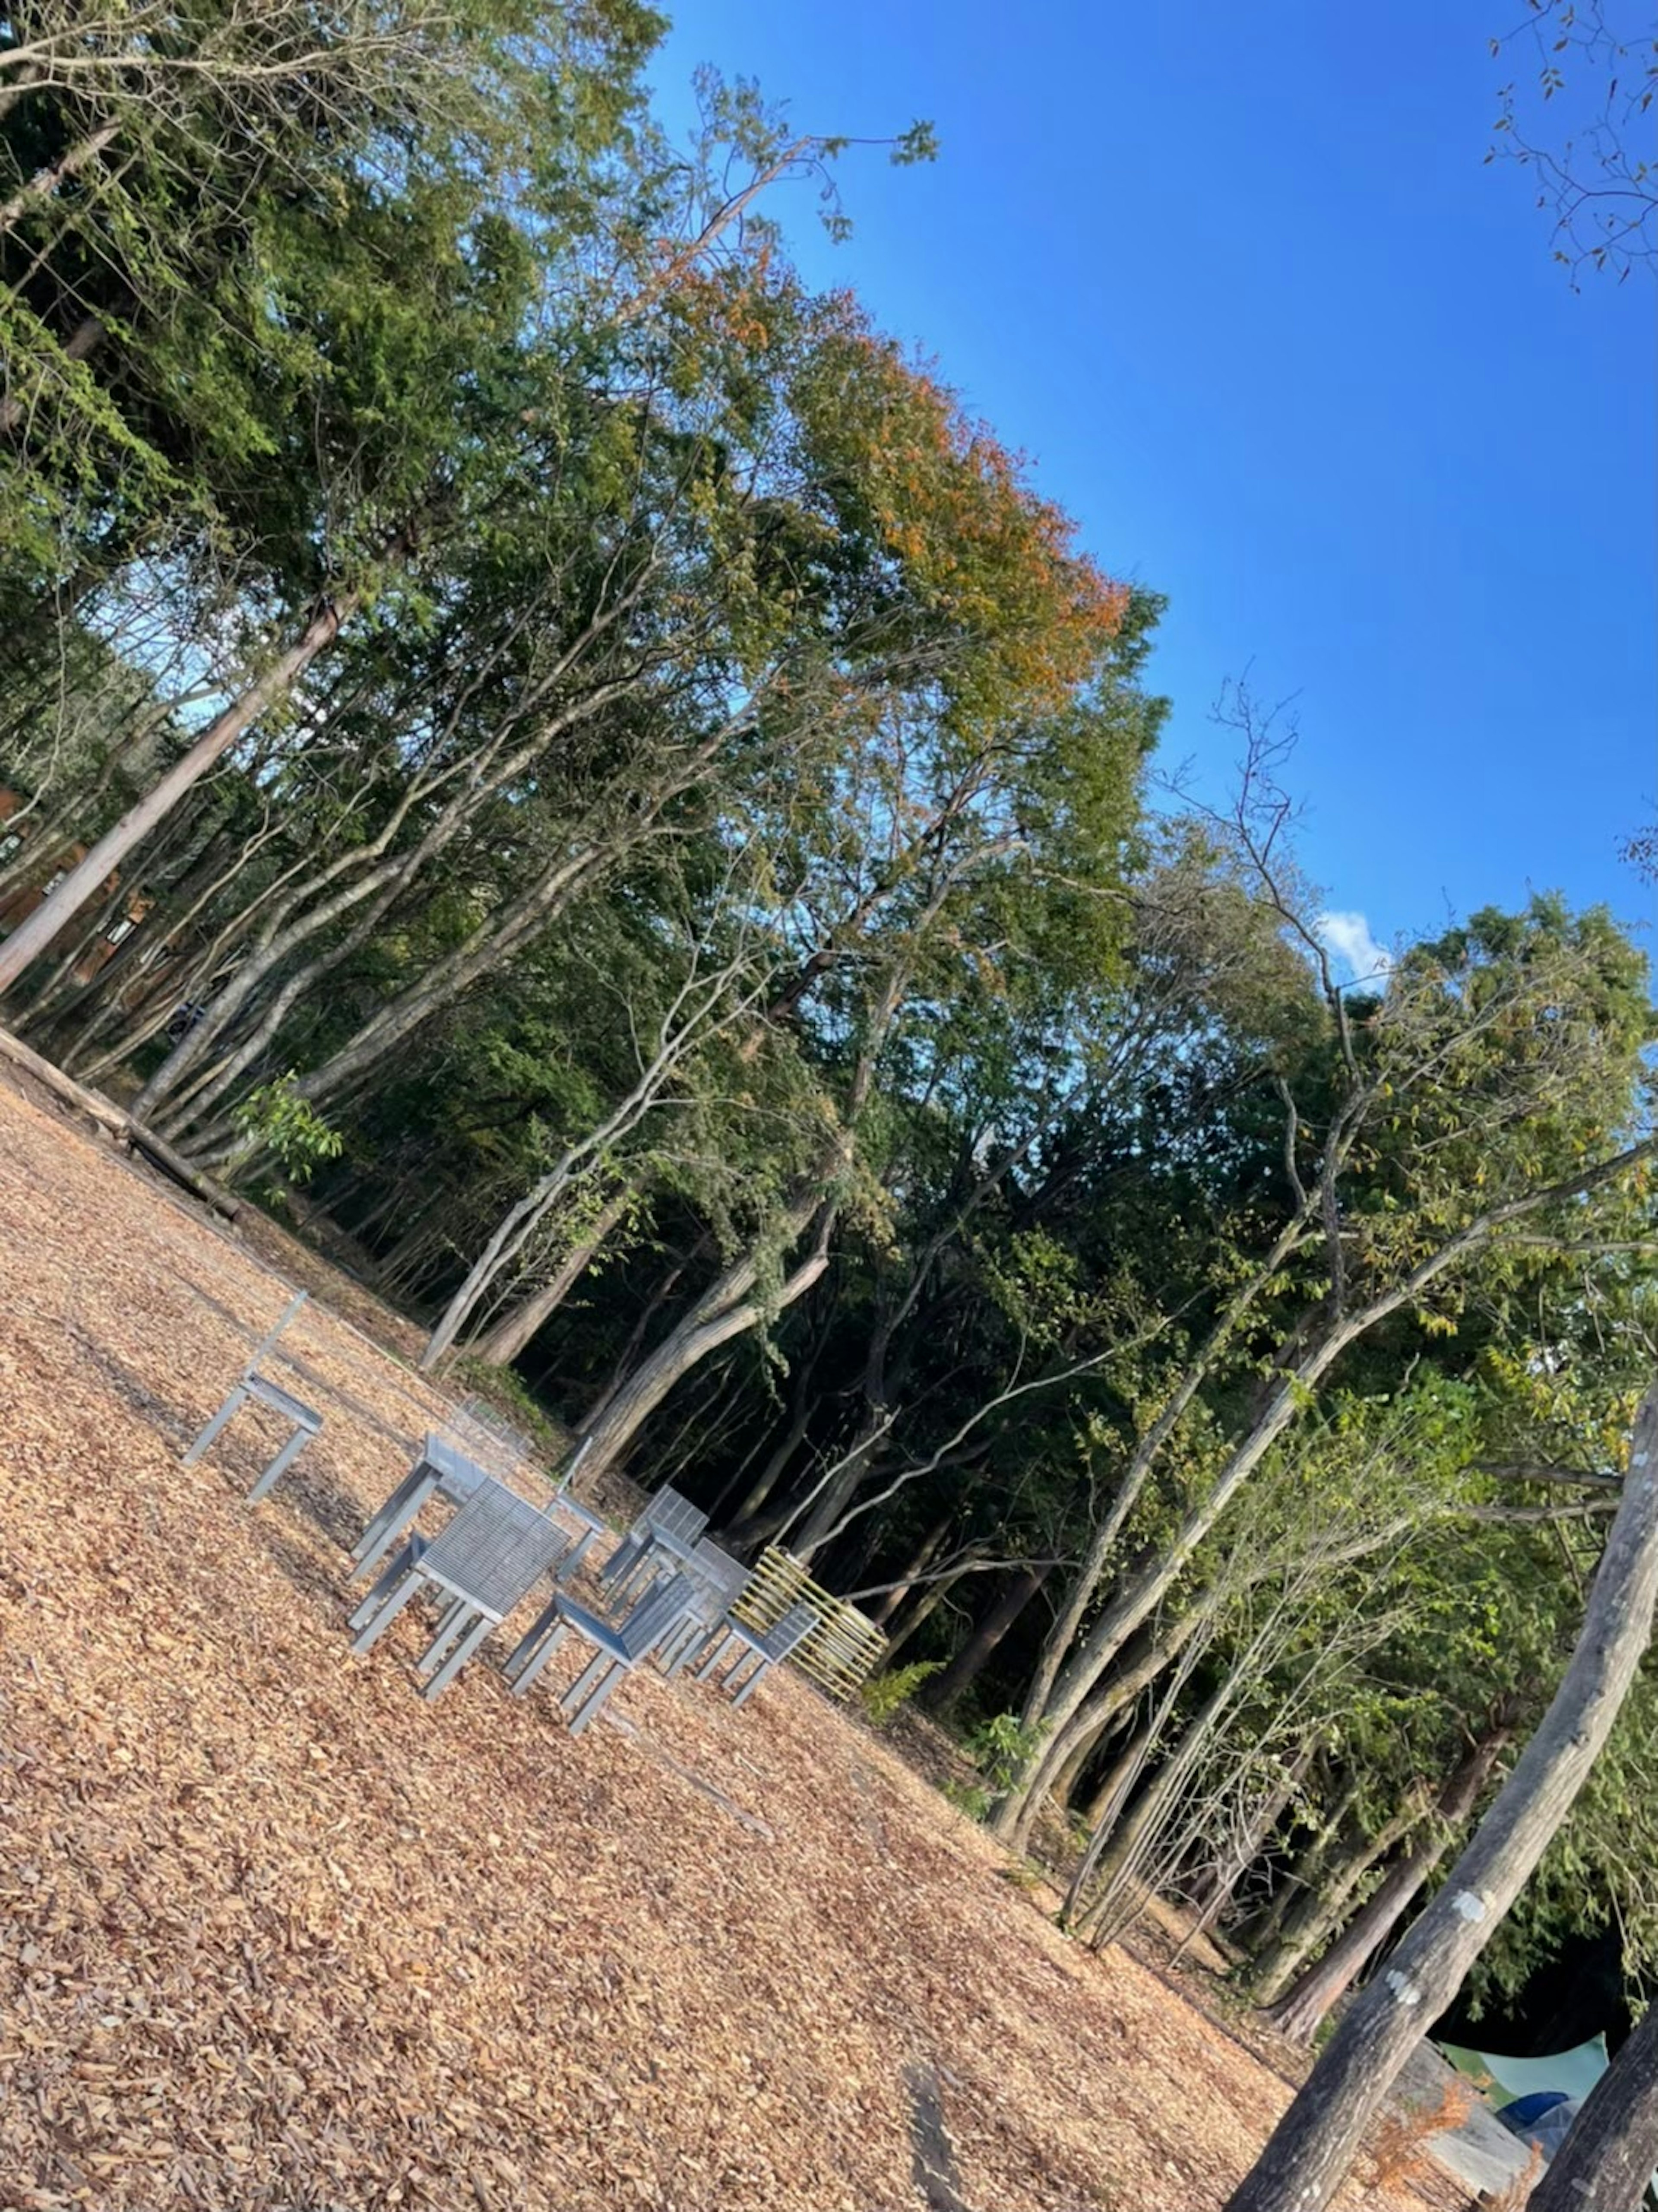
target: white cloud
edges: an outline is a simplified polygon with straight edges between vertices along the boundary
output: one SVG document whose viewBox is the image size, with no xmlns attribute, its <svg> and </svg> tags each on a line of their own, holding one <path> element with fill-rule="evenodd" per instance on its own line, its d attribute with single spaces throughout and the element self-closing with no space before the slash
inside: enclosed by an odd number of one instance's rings
<svg viewBox="0 0 1658 2212">
<path fill-rule="evenodd" d="M 1349 971 L 1346 980 L 1360 985 L 1384 983 L 1392 966 L 1392 957 L 1375 939 L 1365 915 L 1354 911 L 1327 911 L 1319 916 L 1315 927 L 1319 939 L 1337 963 Z"/>
</svg>

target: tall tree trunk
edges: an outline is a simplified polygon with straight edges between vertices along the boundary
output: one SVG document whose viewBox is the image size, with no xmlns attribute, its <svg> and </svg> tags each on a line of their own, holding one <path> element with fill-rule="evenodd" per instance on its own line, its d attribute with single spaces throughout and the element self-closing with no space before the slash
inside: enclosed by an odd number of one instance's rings
<svg viewBox="0 0 1658 2212">
<path fill-rule="evenodd" d="M 902 1626 L 887 1638 L 884 1665 L 890 1671 L 901 1650 L 905 1649 L 957 1585 L 969 1572 L 970 1562 L 963 1561 L 956 1568 L 923 1588 Z"/>
<path fill-rule="evenodd" d="M 1159 1825 L 1186 1785 L 1203 1750 L 1212 1737 L 1235 1693 L 1233 1683 L 1224 1680 L 1199 1707 L 1172 1753 L 1126 1818 L 1119 1823 L 1099 1861 L 1099 1886 L 1078 1925 L 1099 1948 L 1135 1916 L 1137 1891 L 1153 1887 L 1146 1862 L 1147 1847 L 1155 1844 Z"/>
<path fill-rule="evenodd" d="M 817 1401 L 812 1396 L 801 1397 L 782 1436 L 778 1439 L 726 1528 L 727 1541 L 740 1550 L 746 1550 L 763 1540 L 763 1530 L 756 1517 L 777 1486 L 807 1432 Z"/>
<path fill-rule="evenodd" d="M 1658 2004 L 1653 2004 L 1585 2101 L 1564 2142 L 1538 2181 L 1528 2201 L 1527 2212 L 1638 2212 L 1649 2179 L 1658 2166 Z"/>
<path fill-rule="evenodd" d="M 689 1267 L 702 1252 L 710 1241 L 705 1235 L 688 1251 L 682 1251 L 656 1283 L 613 1367 L 610 1377 L 578 1424 L 583 1433 L 596 1423 L 631 1371 L 640 1351 L 663 1308 L 667 1304 Z"/>
<path fill-rule="evenodd" d="M 1229 2201 L 1225 2212 L 1324 2212 L 1345 2179 L 1364 2134 L 1426 2027 L 1454 1999 L 1466 1974 L 1542 1856 L 1578 1794 L 1616 1719 L 1651 1637 L 1658 1582 L 1658 1385 L 1648 1390 L 1637 1419 L 1629 1469 L 1570 1663 L 1547 1713 L 1443 1885 L 1403 1936 L 1386 1972 L 1356 1996 L 1316 2065 L 1279 2123 L 1254 2169 Z"/>
<path fill-rule="evenodd" d="M 45 902 L 0 944 L 0 996 L 11 988 L 31 963 L 58 938 L 113 870 L 165 819 L 179 799 L 276 701 L 285 696 L 318 655 L 330 646 L 361 601 L 354 592 L 336 603 L 325 601 L 314 611 L 298 637 L 236 700 L 210 723 L 195 742 L 138 803 L 99 840 Z"/>
<path fill-rule="evenodd" d="M 1341 1790 L 1333 1808 L 1322 1812 L 1320 1820 L 1305 1838 L 1286 1872 L 1273 1886 L 1264 1905 L 1243 1923 L 1236 1937 L 1248 1960 L 1266 1960 L 1278 1942 L 1291 1912 L 1317 1896 L 1332 1860 L 1333 1848 L 1362 1791 L 1361 1778 L 1351 1774 Z M 1296 1969 L 1292 1967 L 1279 1981 L 1273 1993 L 1279 1995 Z"/>
<path fill-rule="evenodd" d="M 1512 1705 L 1501 1712 L 1449 1777 L 1435 1805 L 1433 1824 L 1408 1840 L 1380 1885 L 1343 1933 L 1271 2010 L 1272 2024 L 1292 2040 L 1309 2043 L 1326 2014 L 1393 1932 L 1444 1855 L 1459 1827 L 1467 1820 L 1500 1754 L 1512 1739 L 1517 1713 Z"/>
<path fill-rule="evenodd" d="M 1085 1864 L 1090 1875 L 1111 1837 L 1122 1809 L 1144 1771 L 1154 1745 L 1157 1724 L 1156 1716 L 1149 1714 L 1130 1735 L 1095 1787 L 1081 1812 L 1090 1831 L 1090 1849 Z M 1080 1900 L 1080 1881 L 1074 1899 L 1068 1901 L 1072 1911 Z"/>
<path fill-rule="evenodd" d="M 869 1471 L 889 1426 L 884 1408 L 877 1402 L 867 1404 L 859 1433 L 832 1479 L 817 1492 L 799 1527 L 793 1531 L 788 1540 L 792 1553 L 807 1565 L 836 1531 L 843 1511 Z M 755 1532 L 756 1539 L 777 1535 L 789 1524 L 793 1514 L 787 1510 L 775 1516 L 771 1525 Z"/>
<path fill-rule="evenodd" d="M 941 1711 L 962 1696 L 976 1680 L 1001 1641 L 1043 1586 L 1054 1571 L 1051 1563 L 1020 1568 L 968 1638 L 944 1672 L 927 1684 L 923 1700 L 930 1706 Z"/>
<path fill-rule="evenodd" d="M 1262 1265 L 1236 1292 L 1187 1367 L 1158 1414 L 1139 1440 L 1105 1518 L 1093 1535 L 1083 1561 L 1039 1654 L 1021 1717 L 1027 1727 L 1054 1722 L 1054 1700 L 1066 1662 L 1114 1553 L 1116 1545 L 1169 1441 L 1213 1367 L 1278 1271 L 1304 1237 L 1308 1208 L 1303 1207 L 1283 1229 Z M 1074 1705 L 1058 1717 L 1063 1726 Z"/>
<path fill-rule="evenodd" d="M 635 1186 L 626 1185 L 607 1201 L 576 1246 L 567 1255 L 548 1282 L 529 1294 L 481 1332 L 466 1347 L 472 1355 L 498 1365 L 507 1365 L 520 1356 L 576 1285 L 625 1215 L 636 1193 Z"/>
</svg>

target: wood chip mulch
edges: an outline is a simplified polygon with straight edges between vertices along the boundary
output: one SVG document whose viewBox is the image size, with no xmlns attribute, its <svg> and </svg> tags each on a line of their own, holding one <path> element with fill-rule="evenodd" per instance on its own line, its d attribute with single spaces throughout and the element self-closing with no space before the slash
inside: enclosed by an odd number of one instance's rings
<svg viewBox="0 0 1658 2212">
<path fill-rule="evenodd" d="M 946 2199 L 973 2212 L 1211 2212 L 1244 2170 L 1288 2093 L 1272 2075 L 1121 1951 L 1097 1959 L 1068 1946 L 1001 1873 L 998 1852 L 889 1750 L 788 1675 L 736 1714 L 702 1688 L 635 1678 L 615 1700 L 620 1721 L 568 1739 L 550 1685 L 519 1704 L 482 1661 L 433 1707 L 414 1694 L 415 1609 L 362 1661 L 347 1656 L 344 1547 L 407 1464 L 404 1447 L 444 1401 L 318 1304 L 292 1333 L 326 1426 L 270 1502 L 250 1509 L 242 1495 L 280 1437 L 252 1410 L 192 1468 L 179 1457 L 285 1298 L 268 1267 L 59 1113 L 0 1086 L 0 2208 L 409 2212 L 893 2212 Z M 1414 2191 L 1352 2188 L 1348 2212 L 1405 2212 Z"/>
</svg>

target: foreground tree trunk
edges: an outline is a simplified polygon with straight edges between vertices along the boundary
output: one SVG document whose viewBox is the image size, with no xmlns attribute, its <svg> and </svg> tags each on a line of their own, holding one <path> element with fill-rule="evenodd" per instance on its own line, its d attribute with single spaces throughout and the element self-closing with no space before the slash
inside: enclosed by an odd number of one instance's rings
<svg viewBox="0 0 1658 2212">
<path fill-rule="evenodd" d="M 1503 1749 L 1512 1739 L 1516 1713 L 1509 1704 L 1459 1764 L 1441 1792 L 1434 1809 L 1435 1825 L 1406 1843 L 1400 1856 L 1343 1934 L 1270 2011 L 1272 2025 L 1291 2039 L 1309 2044 L 1328 2011 L 1390 1936 L 1442 1857 L 1458 1828 L 1468 1819 Z"/>
<path fill-rule="evenodd" d="M 1547 2166 L 1528 2200 L 1527 2212 L 1638 2212 L 1647 2181 L 1658 2166 L 1658 2006 L 1649 2006 L 1640 2024 L 1585 2101 L 1564 2145 Z"/>
<path fill-rule="evenodd" d="M 1548 1711 L 1439 1893 L 1406 1932 L 1385 1973 L 1358 1995 L 1225 2212 L 1324 2212 L 1343 2183 L 1368 2127 L 1428 2025 L 1451 2003 L 1467 1972 L 1547 1848 L 1604 1745 L 1651 1638 L 1658 1580 L 1658 1390 L 1648 1391 L 1637 1419 L 1630 1467 L 1571 1662 Z"/>
</svg>

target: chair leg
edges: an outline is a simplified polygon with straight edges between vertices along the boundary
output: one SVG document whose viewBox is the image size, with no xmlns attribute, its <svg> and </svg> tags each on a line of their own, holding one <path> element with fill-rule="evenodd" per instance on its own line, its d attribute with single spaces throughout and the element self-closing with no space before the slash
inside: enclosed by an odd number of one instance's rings
<svg viewBox="0 0 1658 2212">
<path fill-rule="evenodd" d="M 435 1478 L 422 1465 L 416 1466 L 371 1519 L 349 1555 L 353 1564 L 350 1579 L 369 1570 L 412 1520 L 435 1484 Z"/>
<path fill-rule="evenodd" d="M 411 1542 L 404 1545 L 349 1617 L 349 1625 L 354 1632 L 367 1625 L 397 1584 L 415 1564 L 417 1554 L 416 1545 Z"/>
<path fill-rule="evenodd" d="M 732 1632 L 728 1629 L 711 1636 L 701 1656 L 701 1662 L 696 1669 L 695 1679 L 699 1680 L 707 1680 L 716 1668 L 735 1639 Z"/>
<path fill-rule="evenodd" d="M 605 1656 L 598 1662 L 609 1669 L 582 1703 L 574 1705 L 574 1690 L 563 1701 L 570 1734 L 573 1737 L 583 1732 L 601 1712 L 620 1683 L 631 1670 L 624 1664 Z M 591 1668 L 574 1688 L 579 1690 L 594 1671 Z"/>
<path fill-rule="evenodd" d="M 233 1389 L 218 1411 L 197 1437 L 184 1455 L 182 1464 L 188 1466 L 195 1463 L 222 1432 L 246 1399 L 247 1392 L 240 1385 Z"/>
<path fill-rule="evenodd" d="M 671 1638 L 659 1656 L 659 1662 L 666 1678 L 671 1680 L 677 1680 L 699 1650 L 704 1633 L 702 1624 L 693 1620 L 686 1622 L 681 1631 Z"/>
<path fill-rule="evenodd" d="M 422 1586 L 424 1577 L 411 1571 L 383 1605 L 377 1614 L 355 1639 L 350 1647 L 354 1654 L 361 1655 L 367 1651 Z"/>
<path fill-rule="evenodd" d="M 555 1570 L 555 1582 L 562 1585 L 571 1579 L 592 1543 L 595 1532 L 590 1529 L 584 1531 Z"/>
<path fill-rule="evenodd" d="M 581 1704 L 586 1696 L 593 1689 L 606 1670 L 616 1663 L 609 1654 L 599 1651 L 561 1697 L 561 1706 L 567 1717 Z"/>
<path fill-rule="evenodd" d="M 269 1495 L 282 1475 L 290 1468 L 310 1439 L 313 1431 L 302 1428 L 295 1431 L 247 1493 L 249 1502 L 258 1502 Z"/>
<path fill-rule="evenodd" d="M 628 1539 L 620 1544 L 600 1571 L 599 1578 L 601 1584 L 608 1589 L 614 1585 L 619 1577 L 629 1571 L 642 1554 L 642 1545 Z"/>
<path fill-rule="evenodd" d="M 446 1607 L 440 1616 L 431 1644 L 416 1664 L 416 1672 L 422 1675 L 430 1674 L 440 1663 L 443 1653 L 459 1635 L 465 1633 L 474 1616 L 474 1609 L 464 1599 L 455 1598 Z"/>
<path fill-rule="evenodd" d="M 514 1696 L 525 1696 L 539 1675 L 546 1663 L 568 1632 L 566 1624 L 557 1621 L 556 1609 L 550 1607 L 520 1643 L 507 1662 L 506 1672 Z M 537 1648 L 533 1648 L 547 1626 L 550 1617 L 555 1625 Z"/>
<path fill-rule="evenodd" d="M 770 1670 L 772 1662 L 761 1655 L 756 1663 L 732 1699 L 732 1707 L 741 1707 L 761 1680 Z"/>
<path fill-rule="evenodd" d="M 487 1614 L 479 1614 L 472 1626 L 462 1638 L 450 1657 L 422 1690 L 422 1696 L 428 1703 L 435 1700 L 486 1638 L 495 1624 Z"/>
</svg>

